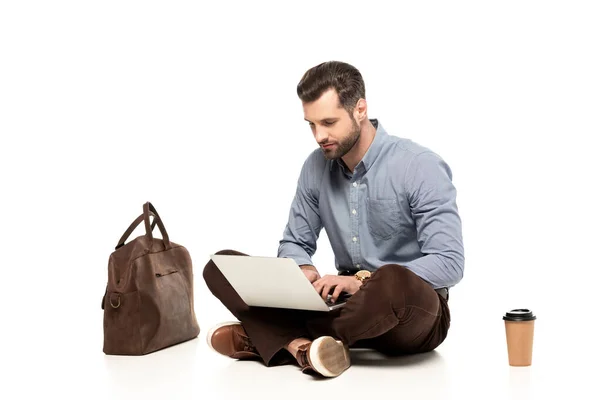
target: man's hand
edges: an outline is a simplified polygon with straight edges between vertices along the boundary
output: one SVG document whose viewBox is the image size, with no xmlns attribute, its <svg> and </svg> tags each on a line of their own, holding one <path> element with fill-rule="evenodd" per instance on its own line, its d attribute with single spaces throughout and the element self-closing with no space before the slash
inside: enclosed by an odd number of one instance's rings
<svg viewBox="0 0 600 400">
<path fill-rule="evenodd" d="M 309 281 L 309 282 L 313 283 L 322 277 L 320 275 L 314 266 L 310 265 L 301 265 L 300 267 L 303 272 Z"/>
<path fill-rule="evenodd" d="M 353 276 L 326 275 L 313 283 L 313 285 L 317 291 L 322 297 L 325 300 L 332 289 L 334 289 L 331 300 L 335 302 L 343 291 L 351 295 L 357 292 L 362 284 L 363 283 Z"/>
</svg>

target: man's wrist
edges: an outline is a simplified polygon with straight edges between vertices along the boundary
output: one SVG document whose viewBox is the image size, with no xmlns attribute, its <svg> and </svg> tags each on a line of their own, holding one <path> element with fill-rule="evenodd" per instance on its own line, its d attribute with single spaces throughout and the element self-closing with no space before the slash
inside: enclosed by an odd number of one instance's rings
<svg viewBox="0 0 600 400">
<path fill-rule="evenodd" d="M 315 272 L 318 272 L 315 266 L 310 264 L 304 264 L 299 267 L 303 270 L 311 270 Z"/>
</svg>

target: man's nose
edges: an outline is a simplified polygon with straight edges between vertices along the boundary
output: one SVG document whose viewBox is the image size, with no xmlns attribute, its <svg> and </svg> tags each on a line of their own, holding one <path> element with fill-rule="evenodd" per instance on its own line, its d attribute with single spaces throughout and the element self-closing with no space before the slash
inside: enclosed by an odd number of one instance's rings
<svg viewBox="0 0 600 400">
<path fill-rule="evenodd" d="M 323 127 L 318 127 L 316 128 L 315 129 L 315 138 L 318 144 L 319 143 L 326 143 L 328 139 L 328 134 L 325 129 L 321 128 Z"/>
</svg>

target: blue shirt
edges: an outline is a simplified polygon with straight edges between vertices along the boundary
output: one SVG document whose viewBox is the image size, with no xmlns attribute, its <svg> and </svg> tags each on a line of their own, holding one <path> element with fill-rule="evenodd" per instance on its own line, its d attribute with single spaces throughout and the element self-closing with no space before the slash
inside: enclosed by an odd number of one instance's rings
<svg viewBox="0 0 600 400">
<path fill-rule="evenodd" d="M 302 167 L 283 237 L 279 244 L 278 257 L 293 258 L 299 265 L 311 264 L 320 232 L 324 228 L 330 241 L 335 258 L 335 266 L 338 271 L 355 271 L 362 269 L 373 271 L 386 264 L 400 264 L 411 270 L 435 288 L 455 286 L 463 278 L 464 258 L 461 221 L 456 204 L 456 190 L 452 182 L 452 173 L 446 162 L 434 152 L 410 140 L 389 135 L 377 119 L 370 120 L 376 128 L 376 135 L 366 153 L 353 172 L 349 172 L 341 160 L 326 160 L 320 148 L 311 153 Z"/>
</svg>

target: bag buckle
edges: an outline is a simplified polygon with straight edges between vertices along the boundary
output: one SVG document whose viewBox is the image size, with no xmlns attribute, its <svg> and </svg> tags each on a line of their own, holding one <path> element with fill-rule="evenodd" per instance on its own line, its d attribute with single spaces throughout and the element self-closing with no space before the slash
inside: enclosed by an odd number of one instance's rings
<svg viewBox="0 0 600 400">
<path fill-rule="evenodd" d="M 112 308 L 117 309 L 121 304 L 121 302 L 120 293 L 112 293 L 109 299 L 110 304 Z M 117 303 L 116 306 L 113 302 L 113 295 L 117 294 Z"/>
</svg>

